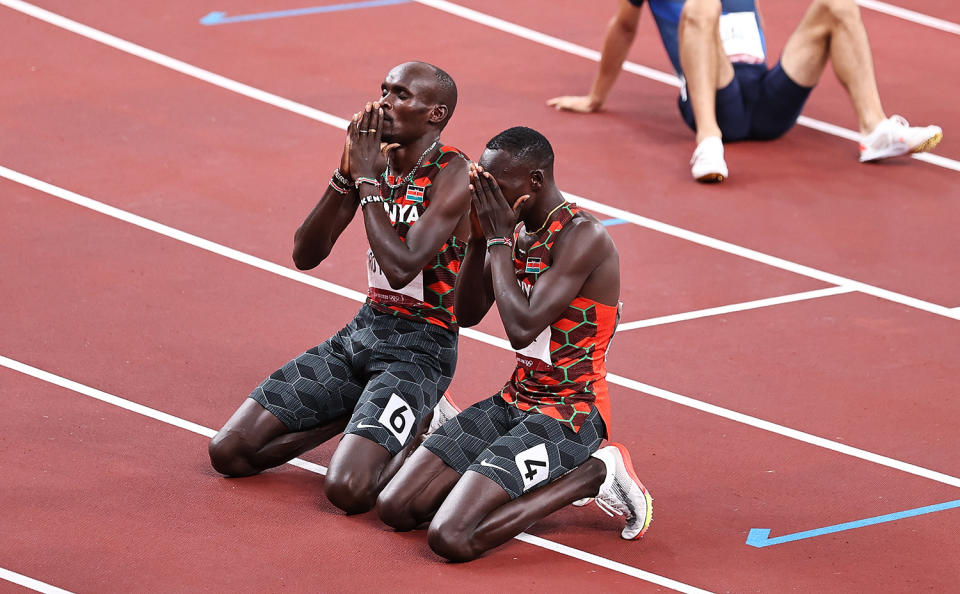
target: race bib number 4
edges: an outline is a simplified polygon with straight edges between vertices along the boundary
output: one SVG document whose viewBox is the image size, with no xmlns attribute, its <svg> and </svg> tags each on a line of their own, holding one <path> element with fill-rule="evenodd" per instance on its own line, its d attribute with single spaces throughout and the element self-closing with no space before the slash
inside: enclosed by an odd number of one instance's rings
<svg viewBox="0 0 960 594">
<path fill-rule="evenodd" d="M 367 250 L 367 263 L 369 295 L 384 304 L 413 305 L 423 302 L 424 294 L 422 273 L 418 273 L 416 277 L 405 286 L 398 289 L 393 289 L 380 267 L 372 250 Z"/>
<path fill-rule="evenodd" d="M 546 480 L 549 476 L 549 458 L 545 444 L 541 443 L 520 453 L 515 456 L 515 462 L 521 474 L 524 485 L 524 491 L 528 490 L 532 487 Z"/>
<path fill-rule="evenodd" d="M 763 38 L 755 12 L 736 12 L 722 15 L 720 19 L 720 34 L 724 49 L 731 62 L 738 63 L 752 63 L 761 64 L 765 62 L 765 51 Z"/>
</svg>

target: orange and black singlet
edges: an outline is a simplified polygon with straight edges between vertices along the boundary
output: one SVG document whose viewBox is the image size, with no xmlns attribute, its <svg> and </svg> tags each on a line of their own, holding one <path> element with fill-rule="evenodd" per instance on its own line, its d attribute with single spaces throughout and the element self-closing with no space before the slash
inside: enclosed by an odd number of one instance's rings
<svg viewBox="0 0 960 594">
<path fill-rule="evenodd" d="M 595 406 L 606 424 L 608 436 L 610 431 L 610 407 L 606 380 L 605 355 L 617 324 L 618 307 L 599 303 L 578 295 L 567 307 L 563 314 L 540 334 L 535 341 L 517 353 L 517 366 L 512 377 L 500 392 L 505 401 L 522 410 L 542 413 L 555 418 L 577 431 Z M 517 279 L 528 296 L 539 276 L 551 266 L 551 250 L 558 235 L 580 209 L 574 204 L 564 203 L 552 216 L 548 226 L 536 234 L 526 254 L 513 253 Z M 519 227 L 514 236 L 514 245 L 519 242 Z"/>
<path fill-rule="evenodd" d="M 466 242 L 451 235 L 436 254 L 412 281 L 400 289 L 391 288 L 372 252 L 368 248 L 368 304 L 378 311 L 409 319 L 427 322 L 456 332 L 458 327 L 454 311 L 454 287 L 461 263 L 465 254 Z M 468 159 L 457 149 L 449 146 L 441 146 L 436 157 L 421 164 L 406 183 L 392 189 L 385 183 L 381 183 L 380 193 L 384 199 L 383 206 L 400 238 L 405 241 L 409 229 L 422 217 L 430 202 L 426 193 L 437 174 L 456 158 Z M 386 181 L 394 185 L 400 180 L 384 173 L 381 182 Z"/>
</svg>

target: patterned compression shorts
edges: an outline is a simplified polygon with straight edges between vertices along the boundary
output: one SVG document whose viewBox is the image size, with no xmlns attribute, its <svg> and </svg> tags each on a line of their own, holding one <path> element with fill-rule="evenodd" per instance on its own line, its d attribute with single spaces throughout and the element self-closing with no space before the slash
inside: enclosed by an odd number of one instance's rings
<svg viewBox="0 0 960 594">
<path fill-rule="evenodd" d="M 457 358 L 457 334 L 432 324 L 413 321 L 378 312 L 365 303 L 354 319 L 344 328 L 322 344 L 309 350 L 286 364 L 261 383 L 250 396 L 285 424 L 291 432 L 304 431 L 348 415 L 352 418 L 343 433 L 360 435 L 383 446 L 393 455 L 402 450 L 416 434 L 416 428 L 433 409 L 451 381 Z"/>
<path fill-rule="evenodd" d="M 523 411 L 507 403 L 497 394 L 467 408 L 428 437 L 423 445 L 461 475 L 468 470 L 480 473 L 495 481 L 514 499 L 530 489 L 544 485 L 586 462 L 592 453 L 596 451 L 606 433 L 604 422 L 596 409 L 592 410 L 577 433 L 556 419 L 544 414 Z"/>
</svg>

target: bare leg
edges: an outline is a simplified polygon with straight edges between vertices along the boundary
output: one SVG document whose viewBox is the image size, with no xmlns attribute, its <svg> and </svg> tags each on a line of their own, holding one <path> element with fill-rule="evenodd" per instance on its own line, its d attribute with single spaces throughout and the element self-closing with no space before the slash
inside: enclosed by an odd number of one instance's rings
<svg viewBox="0 0 960 594">
<path fill-rule="evenodd" d="M 596 495 L 606 476 L 606 468 L 602 461 L 591 457 L 585 463 L 548 485 L 525 494 L 511 501 L 509 495 L 494 481 L 479 473 L 467 471 L 447 496 L 430 525 L 428 535 L 429 546 L 438 554 L 452 561 L 468 561 L 507 541 L 551 513 L 579 499 Z"/>
<path fill-rule="evenodd" d="M 696 124 L 696 139 L 697 145 L 708 137 L 722 137 L 716 114 L 716 91 L 726 86 L 733 80 L 734 70 L 723 49 L 719 31 L 719 21 L 721 14 L 721 4 L 719 0 L 688 0 L 683 7 L 678 31 L 680 57 L 688 93 Z"/>
<path fill-rule="evenodd" d="M 816 85 L 829 58 L 837 78 L 846 89 L 859 121 L 860 132 L 867 135 L 885 116 L 876 83 L 870 46 L 855 0 L 815 0 L 810 6 L 797 28 L 786 43 L 781 58 L 781 65 L 789 77 L 798 84 L 809 88 Z"/>
<path fill-rule="evenodd" d="M 421 422 L 417 433 L 403 449 L 393 456 L 381 445 L 362 436 L 350 434 L 344 436 L 333 455 L 330 462 L 325 484 L 326 495 L 332 503 L 349 514 L 364 513 L 374 508 L 378 495 L 400 468 L 406 459 L 420 443 L 420 436 L 429 425 L 430 415 Z"/>
<path fill-rule="evenodd" d="M 278 419 L 253 399 L 247 398 L 224 426 L 211 440 L 208 448 L 213 468 L 224 475 L 235 477 L 254 475 L 262 471 L 282 464 L 314 448 L 343 431 L 349 419 L 348 415 L 306 431 L 292 432 Z"/>
<path fill-rule="evenodd" d="M 441 458 L 426 448 L 419 448 L 414 452 L 396 475 L 387 485 L 380 494 L 377 501 L 377 512 L 381 520 L 398 531 L 406 531 L 411 530 L 432 519 L 449 492 L 460 479 L 460 475 L 452 468 L 446 465 Z"/>
</svg>

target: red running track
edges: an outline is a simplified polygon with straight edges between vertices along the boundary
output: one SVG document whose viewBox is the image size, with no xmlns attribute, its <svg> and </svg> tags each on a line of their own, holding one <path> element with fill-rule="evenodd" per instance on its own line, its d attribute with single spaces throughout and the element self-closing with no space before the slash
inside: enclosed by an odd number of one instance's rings
<svg viewBox="0 0 960 594">
<path fill-rule="evenodd" d="M 395 47 L 369 45 L 358 64 L 347 42 L 361 23 L 387 32 L 384 22 L 416 22 L 438 34 L 404 39 L 404 54 L 440 61 L 459 81 L 462 102 L 445 139 L 476 155 L 490 134 L 518 122 L 541 128 L 556 145 L 560 180 L 574 193 L 801 263 L 949 307 L 960 305 L 955 273 L 958 173 L 915 161 L 875 166 L 857 165 L 853 144 L 800 127 L 776 143 L 731 146 L 735 177 L 717 189 L 691 184 L 685 166 L 692 138 L 675 116 L 674 89 L 625 74 L 607 113 L 584 119 L 543 108 L 544 98 L 586 86 L 594 64 L 416 4 L 205 29 L 193 3 L 80 5 L 49 1 L 44 7 L 143 45 L 343 117 L 350 114 L 398 57 Z M 208 469 L 202 437 L 4 368 L 0 381 L 6 407 L 2 437 L 4 538 L 0 540 L 0 567 L 72 590 L 356 590 L 388 583 L 403 590 L 450 586 L 469 591 L 594 587 L 617 591 L 654 589 L 645 581 L 515 541 L 466 566 L 445 564 L 429 552 L 422 534 L 392 535 L 368 515 L 346 519 L 322 499 L 319 476 L 290 466 L 250 480 L 226 481 Z M 356 310 L 356 302 L 220 257 L 3 179 L 0 276 L 6 314 L 0 322 L 2 355 L 209 427 L 218 427 L 264 373 L 335 331 Z M 769 528 L 778 536 L 957 499 L 957 488 L 614 386 L 615 437 L 630 447 L 639 472 L 656 497 L 656 522 L 642 543 L 618 540 L 616 523 L 593 508 L 564 510 L 530 530 L 537 536 L 708 590 L 948 591 L 960 568 L 946 551 L 957 550 L 955 509 L 757 550 L 743 543 L 750 528 Z M 0 165 L 286 266 L 292 235 L 340 152 L 341 131 L 202 83 L 2 7 L 3 72 L 14 84 L 0 100 L 6 133 L 0 140 Z M 955 477 L 959 346 L 955 320 L 856 293 L 623 332 L 608 361 L 612 373 Z M 622 253 L 627 321 L 823 288 L 825 283 L 631 225 L 610 227 Z M 907 42 L 925 56 L 950 54 L 957 37 L 865 12 L 869 31 L 888 33 L 875 49 L 886 104 L 947 128 L 941 155 L 958 158 L 949 134 L 958 117 L 947 101 L 951 83 L 928 58 L 919 66 L 897 45 Z M 584 15 L 580 4 L 559 2 L 544 16 L 516 3 L 491 2 L 474 8 L 595 48 L 606 14 Z M 463 337 L 455 394 L 465 404 L 495 390 L 513 366 L 509 352 Z M 362 291 L 361 227 L 352 225 L 342 247 L 312 275 Z M 805 113 L 850 128 L 852 116 L 828 74 Z M 783 43 L 797 9 L 764 5 L 772 51 Z M 664 69 L 662 50 L 644 38 L 631 59 Z M 248 1 L 231 4 L 231 14 L 290 7 Z M 329 445 L 307 457 L 321 464 L 329 458 Z M 931 98 L 918 99 L 912 85 L 923 83 Z M 494 317 L 480 329 L 502 335 Z"/>
</svg>

